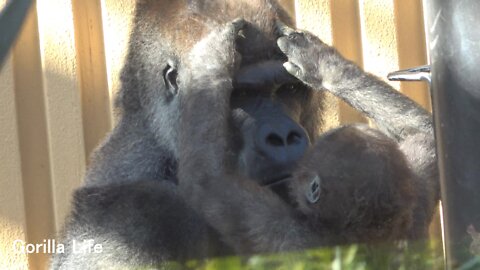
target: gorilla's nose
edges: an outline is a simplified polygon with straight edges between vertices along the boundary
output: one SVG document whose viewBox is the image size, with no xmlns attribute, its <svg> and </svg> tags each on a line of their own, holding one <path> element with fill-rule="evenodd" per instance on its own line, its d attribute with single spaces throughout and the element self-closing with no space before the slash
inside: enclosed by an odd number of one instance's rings
<svg viewBox="0 0 480 270">
<path fill-rule="evenodd" d="M 292 120 L 287 118 L 283 119 L 275 119 L 275 121 L 267 121 L 257 127 L 256 142 L 258 149 L 264 155 L 272 162 L 277 165 L 291 165 L 291 163 L 295 162 L 302 157 L 308 146 L 309 142 L 308 136 L 304 130 Z"/>
</svg>

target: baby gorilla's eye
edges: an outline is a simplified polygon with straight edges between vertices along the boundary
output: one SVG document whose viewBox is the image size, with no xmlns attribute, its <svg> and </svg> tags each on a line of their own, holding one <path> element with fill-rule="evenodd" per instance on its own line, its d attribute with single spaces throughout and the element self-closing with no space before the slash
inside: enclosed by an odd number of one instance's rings
<svg viewBox="0 0 480 270">
<path fill-rule="evenodd" d="M 320 197 L 320 193 L 321 189 L 320 187 L 321 183 L 321 180 L 319 176 L 317 175 L 315 175 L 312 179 L 309 185 L 308 189 L 306 193 L 306 197 L 308 202 L 314 204 L 312 203 L 316 203 L 319 199 Z"/>
</svg>

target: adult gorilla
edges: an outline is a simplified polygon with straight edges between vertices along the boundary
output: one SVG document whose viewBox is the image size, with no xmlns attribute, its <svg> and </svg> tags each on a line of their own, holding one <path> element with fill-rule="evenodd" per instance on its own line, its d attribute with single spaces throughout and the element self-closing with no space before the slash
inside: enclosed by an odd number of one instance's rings
<svg viewBox="0 0 480 270">
<path fill-rule="evenodd" d="M 219 197 L 196 189 L 199 180 L 215 175 L 237 175 L 253 180 L 259 187 L 272 185 L 290 176 L 309 145 L 315 143 L 321 123 L 322 93 L 307 86 L 320 86 L 317 80 L 312 83 L 295 71 L 297 66 L 305 72 L 300 63 L 290 62 L 288 70 L 301 79 L 303 83 L 286 73 L 282 65 L 288 59 L 293 57 L 283 45 L 277 46 L 278 31 L 277 20 L 292 24 L 285 12 L 272 0 L 243 1 L 138 0 L 134 28 L 131 35 L 129 53 L 122 75 L 122 87 L 115 104 L 121 118 L 117 126 L 93 155 L 84 186 L 75 193 L 73 209 L 65 227 L 63 242 L 66 246 L 65 253 L 55 255 L 52 267 L 56 269 L 115 268 L 138 266 L 168 266 L 168 261 L 219 255 L 242 250 L 229 240 L 235 232 L 219 229 L 203 211 L 190 203 Z M 415 104 L 380 81 L 362 72 L 325 45 L 325 68 L 319 64 L 318 71 L 329 85 L 348 85 L 352 95 L 339 95 L 374 119 L 382 130 L 401 141 L 413 140 L 410 136 L 419 133 L 431 135 L 431 117 Z M 430 179 L 429 169 L 435 158 L 431 155 L 432 145 L 421 140 L 427 150 L 418 155 L 406 155 L 420 161 L 413 171 L 423 179 Z M 418 220 L 422 223 L 428 222 L 435 203 L 433 199 L 435 193 L 425 190 L 428 200 L 419 203 L 426 212 Z M 91 240 L 102 245 L 102 253 L 88 253 L 89 242 L 83 240 Z M 269 227 L 264 223 L 253 238 L 242 237 L 242 241 L 257 241 Z M 257 250 L 278 250 L 274 244 Z M 195 140 L 189 142 L 188 133 L 195 133 Z M 208 125 L 209 121 L 222 124 L 217 127 Z M 228 23 L 239 16 L 245 20 Z M 270 219 L 257 218 L 253 221 L 263 222 Z M 223 224 L 228 228 L 229 215 Z M 220 150 L 223 158 L 217 156 Z"/>
</svg>

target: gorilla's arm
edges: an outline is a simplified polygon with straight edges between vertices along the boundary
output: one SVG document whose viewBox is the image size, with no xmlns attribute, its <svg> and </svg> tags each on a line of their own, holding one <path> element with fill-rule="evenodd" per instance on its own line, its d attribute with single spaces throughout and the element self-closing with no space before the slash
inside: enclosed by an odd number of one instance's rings
<svg viewBox="0 0 480 270">
<path fill-rule="evenodd" d="M 195 71 L 195 74 L 180 74 L 179 78 L 184 86 L 180 85 L 181 90 L 188 91 L 181 97 L 179 165 L 179 186 L 183 196 L 190 204 L 222 237 L 225 242 L 241 253 L 278 250 L 305 247 L 308 241 L 313 241 L 315 235 L 296 220 L 292 209 L 271 191 L 256 184 L 253 180 L 245 179 L 229 174 L 226 163 L 228 130 L 228 118 L 230 114 L 229 101 L 232 89 L 232 78 L 236 63 L 235 41 L 238 30 L 243 26 L 238 21 L 228 25 L 219 31 L 214 31 L 194 48 L 188 58 L 188 70 Z"/>
<path fill-rule="evenodd" d="M 65 252 L 55 254 L 52 261 L 51 269 L 129 269 L 133 267 L 142 268 L 158 267 L 162 269 L 169 268 L 172 262 L 195 258 L 201 258 L 216 252 L 210 248 L 217 248 L 209 239 L 209 228 L 202 218 L 193 211 L 179 195 L 176 184 L 166 181 L 140 181 L 131 183 L 120 183 L 101 186 L 84 187 L 76 191 L 73 198 L 72 206 L 73 210 L 68 219 L 61 242 L 65 245 Z M 97 252 L 93 252 L 93 246 L 88 243 L 97 245 L 102 248 Z"/>
<path fill-rule="evenodd" d="M 73 201 L 73 211 L 67 222 L 62 242 L 66 247 L 65 253 L 55 255 L 52 262 L 52 269 L 108 269 L 127 268 L 133 266 L 148 267 L 160 262 L 159 268 L 168 268 L 168 261 L 181 261 L 186 259 L 199 258 L 218 253 L 215 249 L 221 245 L 209 238 L 211 228 L 205 222 L 184 200 L 175 184 L 161 179 L 138 179 L 134 182 L 110 176 L 109 182 L 118 181 L 104 185 L 95 185 L 83 187 L 76 191 Z M 218 173 L 223 173 L 224 167 L 217 157 L 209 154 L 224 152 L 226 136 L 226 128 L 221 126 L 228 108 L 229 89 L 233 86 L 230 79 L 235 59 L 233 42 L 228 43 L 225 39 L 230 38 L 234 40 L 241 23 L 237 22 L 217 31 L 198 44 L 185 67 L 181 68 L 180 94 L 181 110 L 188 112 L 182 119 L 181 129 L 184 133 L 180 140 L 189 147 L 179 149 L 181 162 L 180 166 L 179 181 L 182 186 L 195 185 L 194 179 L 200 179 L 203 173 L 214 176 Z M 74 249 L 74 243 L 80 243 L 85 240 L 92 240 L 103 247 L 102 253 L 78 252 Z M 209 47 L 214 42 L 223 45 L 224 51 Z M 205 119 L 202 110 L 211 110 L 208 116 L 212 119 Z M 190 142 L 189 135 L 203 139 Z M 197 102 L 184 102 L 186 96 L 190 97 Z M 216 57 L 207 57 L 204 53 L 212 53 Z M 194 124 L 202 118 L 202 125 Z M 141 161 L 134 164 L 141 167 Z M 231 71 L 224 67 L 232 67 Z"/>
<path fill-rule="evenodd" d="M 327 45 L 315 36 L 307 32 L 296 31 L 279 23 L 278 27 L 282 36 L 277 41 L 278 45 L 288 58 L 284 66 L 288 72 L 315 89 L 326 89 L 345 101 L 374 120 L 377 126 L 384 132 L 397 140 L 411 167 L 416 176 L 416 184 L 417 200 L 415 214 L 415 220 L 424 226 L 413 226 L 427 228 L 439 199 L 439 191 L 438 174 L 436 166 L 435 143 L 433 133 L 433 125 L 431 115 L 417 104 L 378 78 L 365 72 L 354 63 L 341 56 L 334 48 Z"/>
<path fill-rule="evenodd" d="M 226 175 L 221 178 L 210 177 L 206 176 L 198 182 L 194 179 L 195 185 L 192 189 L 190 201 L 192 206 L 221 236 L 223 241 L 235 249 L 238 254 L 245 254 L 263 252 L 273 252 L 303 249 L 309 247 L 317 246 L 322 243 L 322 235 L 315 231 L 299 216 L 299 212 L 286 203 L 276 194 L 266 187 L 259 186 L 256 182 L 250 179 L 230 175 Z"/>
<path fill-rule="evenodd" d="M 228 127 L 227 118 L 229 114 L 229 101 L 233 86 L 232 77 L 239 60 L 239 56 L 235 49 L 238 32 L 246 23 L 242 20 L 237 20 L 224 26 L 214 30 L 206 37 L 195 45 L 186 58 L 185 65 L 179 75 L 180 120 L 179 125 L 179 167 L 178 174 L 180 186 L 189 187 L 191 179 L 201 178 L 205 175 L 212 176 L 226 175 L 226 154 L 228 135 Z"/>
<path fill-rule="evenodd" d="M 378 78 L 365 72 L 354 63 L 346 59 L 333 48 L 327 45 L 315 36 L 307 32 L 296 31 L 283 25 L 279 24 L 280 32 L 284 35 L 277 40 L 279 48 L 288 56 L 288 61 L 284 65 L 287 71 L 314 89 L 326 89 L 342 99 L 361 112 L 372 118 L 381 130 L 400 141 L 413 134 L 420 132 L 433 135 L 432 120 L 431 115 L 414 102 Z"/>
</svg>

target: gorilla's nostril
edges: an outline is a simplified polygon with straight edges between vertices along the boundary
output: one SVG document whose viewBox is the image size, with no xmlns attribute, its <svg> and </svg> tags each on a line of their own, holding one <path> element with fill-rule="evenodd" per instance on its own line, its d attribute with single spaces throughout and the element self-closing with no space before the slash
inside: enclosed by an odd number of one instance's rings
<svg viewBox="0 0 480 270">
<path fill-rule="evenodd" d="M 284 142 L 282 138 L 278 135 L 274 133 L 272 133 L 268 135 L 266 139 L 266 143 L 273 146 L 284 146 Z"/>
<path fill-rule="evenodd" d="M 302 136 L 297 132 L 295 131 L 293 131 L 289 133 L 287 137 L 287 145 L 298 144 L 302 141 L 301 140 Z"/>
</svg>

